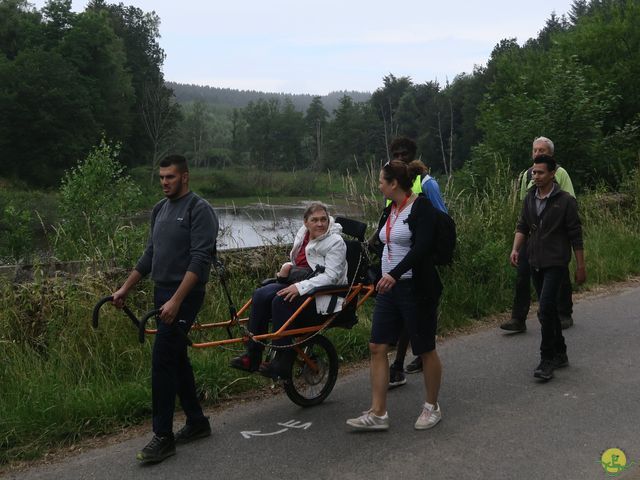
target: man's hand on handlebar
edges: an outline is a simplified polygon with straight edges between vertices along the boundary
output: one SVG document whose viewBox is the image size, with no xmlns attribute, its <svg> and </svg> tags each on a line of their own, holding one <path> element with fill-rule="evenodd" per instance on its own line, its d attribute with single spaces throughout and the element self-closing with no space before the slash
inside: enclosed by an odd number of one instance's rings
<svg viewBox="0 0 640 480">
<path fill-rule="evenodd" d="M 112 294 L 113 298 L 112 303 L 115 306 L 120 309 L 124 307 L 126 298 L 127 298 L 128 292 L 125 288 L 121 288 Z"/>
</svg>

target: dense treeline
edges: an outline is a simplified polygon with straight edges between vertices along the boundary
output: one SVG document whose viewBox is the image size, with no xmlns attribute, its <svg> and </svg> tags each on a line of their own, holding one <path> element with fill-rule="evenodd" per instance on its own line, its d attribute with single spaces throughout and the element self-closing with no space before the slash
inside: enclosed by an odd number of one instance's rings
<svg viewBox="0 0 640 480">
<path fill-rule="evenodd" d="M 155 14 L 122 4 L 109 4 L 102 0 L 91 0 L 82 13 L 71 12 L 71 0 L 50 0 L 39 12 L 25 0 L 0 0 L 0 146 L 3 175 L 20 179 L 34 185 L 58 185 L 64 171 L 74 165 L 99 143 L 102 136 L 122 144 L 122 160 L 131 165 L 145 160 L 153 160 L 155 151 L 176 122 L 179 111 L 174 105 L 171 91 L 165 87 L 161 68 L 165 56 L 157 41 L 159 34 L 159 19 Z"/>
<path fill-rule="evenodd" d="M 571 173 L 580 189 L 602 182 L 616 187 L 637 161 L 640 144 L 640 82 L 640 6 L 639 2 L 620 0 L 576 0 L 567 16 L 551 15 L 537 37 L 519 45 L 515 39 L 503 39 L 496 45 L 486 65 L 458 76 L 450 83 L 442 85 L 434 81 L 416 85 L 409 77 L 386 76 L 381 87 L 366 101 L 357 101 L 345 94 L 336 108 L 329 110 L 321 97 L 315 97 L 303 112 L 286 97 L 257 98 L 244 107 L 222 112 L 208 102 L 206 96 L 184 106 L 185 117 L 177 143 L 200 163 L 223 166 L 231 162 L 271 169 L 309 166 L 318 169 L 358 170 L 364 162 L 385 160 L 388 141 L 395 135 L 403 134 L 416 138 L 424 161 L 436 171 L 448 175 L 462 167 L 475 178 L 489 178 L 499 156 L 517 172 L 529 164 L 531 140 L 540 135 L 551 137 L 556 143 L 557 158 Z"/>
<path fill-rule="evenodd" d="M 616 187 L 637 161 L 640 136 L 640 3 L 627 0 L 575 0 L 567 16 L 551 15 L 537 37 L 519 45 L 514 38 L 499 41 L 487 62 L 443 85 L 435 81 L 417 84 L 409 77 L 385 76 L 381 87 L 367 98 L 353 93 L 327 97 L 259 93 L 164 83 L 162 69 L 164 54 L 158 43 L 159 17 L 139 9 L 92 0 L 81 14 L 71 12 L 71 0 L 52 0 L 39 12 L 23 0 L 0 0 L 0 134 L 3 174 L 36 185 L 57 185 L 63 172 L 85 156 L 102 138 L 120 143 L 121 159 L 127 165 L 152 165 L 169 150 L 184 152 L 194 164 L 225 168 L 230 165 L 268 170 L 305 168 L 318 170 L 357 171 L 366 164 L 386 160 L 388 141 L 401 133 L 417 139 L 423 161 L 447 177 L 460 168 L 475 181 L 489 177 L 498 157 L 517 172 L 529 163 L 529 147 L 534 136 L 545 135 L 555 140 L 557 156 L 581 189 L 601 182 Z M 178 103 L 170 87 L 178 90 Z"/>
</svg>

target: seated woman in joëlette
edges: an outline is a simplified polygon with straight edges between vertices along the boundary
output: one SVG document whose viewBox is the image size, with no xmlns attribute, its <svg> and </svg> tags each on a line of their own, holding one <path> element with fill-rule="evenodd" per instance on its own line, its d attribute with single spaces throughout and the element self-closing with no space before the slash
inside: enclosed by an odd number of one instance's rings
<svg viewBox="0 0 640 480">
<path fill-rule="evenodd" d="M 335 223 L 324 204 L 315 201 L 304 212 L 304 224 L 297 233 L 290 254 L 290 261 L 283 264 L 278 274 L 279 281 L 257 288 L 253 293 L 248 325 L 249 331 L 255 335 L 267 333 L 269 320 L 273 322 L 273 331 L 277 331 L 291 316 L 306 299 L 306 294 L 311 290 L 318 287 L 347 284 L 347 272 L 346 245 L 341 235 L 342 228 L 340 224 Z M 264 345 L 249 339 L 245 353 L 232 359 L 230 363 L 232 367 L 251 372 L 259 370 L 264 375 L 274 378 L 287 376 L 287 360 L 292 358 L 293 349 L 279 349 L 273 361 L 260 367 Z M 334 298 L 330 295 L 316 295 L 314 300 L 306 307 L 296 319 L 296 325 L 313 323 L 319 316 L 341 311 L 343 299 L 340 297 Z M 276 346 L 285 346 L 291 344 L 291 337 L 284 337 L 271 342 Z M 307 279 L 286 281 L 290 274 Z"/>
</svg>

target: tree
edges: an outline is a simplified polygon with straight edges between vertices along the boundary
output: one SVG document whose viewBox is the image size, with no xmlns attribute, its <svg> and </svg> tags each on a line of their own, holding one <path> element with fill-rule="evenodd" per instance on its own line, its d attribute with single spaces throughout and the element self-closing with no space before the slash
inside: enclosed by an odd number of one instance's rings
<svg viewBox="0 0 640 480">
<path fill-rule="evenodd" d="M 401 127 L 399 133 L 415 140 L 419 148 L 422 160 L 428 165 L 433 167 L 441 165 L 441 159 L 443 154 L 440 138 L 442 131 L 441 119 L 442 115 L 440 103 L 440 85 L 436 82 L 428 82 L 424 84 L 414 85 L 404 93 L 399 103 L 396 118 Z"/>
<path fill-rule="evenodd" d="M 305 119 L 305 123 L 308 137 L 311 138 L 312 150 L 311 156 L 312 160 L 312 166 L 319 167 L 322 165 L 323 150 L 323 134 L 327 123 L 327 119 L 329 115 L 327 111 L 324 107 L 320 96 L 315 96 L 312 101 L 306 112 Z"/>
<path fill-rule="evenodd" d="M 90 106 L 101 129 L 109 138 L 122 141 L 129 137 L 132 120 L 132 110 L 135 104 L 135 94 L 132 84 L 131 77 L 126 68 L 126 57 L 122 40 L 117 37 L 110 24 L 108 16 L 105 12 L 86 11 L 77 15 L 73 27 L 66 32 L 62 38 L 58 50 L 75 68 L 79 75 L 79 80 L 85 84 L 92 95 Z"/>
<path fill-rule="evenodd" d="M 384 144 L 387 151 L 392 138 L 398 134 L 399 126 L 396 117 L 396 112 L 402 97 L 408 89 L 413 85 L 410 77 L 403 77 L 397 78 L 392 73 L 383 78 L 384 86 L 376 90 L 373 94 L 370 101 L 383 125 L 383 132 Z"/>
<path fill-rule="evenodd" d="M 44 23 L 44 33 L 47 43 L 52 46 L 56 46 L 62 39 L 67 32 L 71 29 L 76 19 L 76 14 L 71 11 L 72 4 L 72 0 L 49 0 L 46 5 L 42 8 L 42 12 Z"/>
<path fill-rule="evenodd" d="M 631 122 L 640 110 L 640 44 L 640 3 L 635 1 L 612 0 L 608 1 L 592 1 L 588 7 L 579 2 L 574 2 L 575 14 L 574 27 L 565 35 L 558 39 L 560 49 L 565 57 L 575 57 L 583 64 L 591 67 L 586 73 L 591 81 L 611 89 L 614 94 L 618 96 L 618 101 L 605 123 L 605 130 L 609 132 L 624 127 L 627 123 Z"/>
<path fill-rule="evenodd" d="M 243 118 L 247 126 L 247 145 L 250 153 L 251 161 L 261 168 L 267 170 L 275 167 L 275 160 L 278 148 L 275 130 L 276 132 L 277 117 L 279 113 L 279 102 L 276 98 L 267 101 L 262 99 L 255 102 L 250 102 L 243 112 Z"/>
<path fill-rule="evenodd" d="M 185 117 L 184 126 L 190 145 L 189 150 L 194 166 L 201 166 L 204 162 L 204 152 L 207 147 L 210 135 L 208 121 L 208 110 L 206 105 L 201 101 L 196 101 L 186 113 Z"/>
<path fill-rule="evenodd" d="M 246 132 L 247 126 L 244 120 L 240 109 L 234 108 L 230 116 L 231 124 L 231 157 L 235 164 L 239 164 L 241 160 L 246 147 Z"/>
<path fill-rule="evenodd" d="M 340 171 L 355 170 L 359 169 L 358 157 L 363 161 L 373 155 L 386 155 L 381 149 L 377 149 L 377 145 L 383 146 L 381 142 L 376 143 L 379 130 L 379 123 L 371 103 L 356 103 L 346 95 L 341 98 L 339 108 L 334 111 L 334 120 L 327 126 L 327 153 L 323 167 Z"/>
<path fill-rule="evenodd" d="M 40 50 L 22 50 L 12 62 L 0 57 L 0 145 L 3 172 L 10 176 L 20 177 L 24 181 L 41 186 L 49 186 L 57 184 L 63 171 L 85 155 L 99 139 L 99 128 L 91 108 L 92 95 L 87 86 L 78 76 L 74 67 L 59 53 Z"/>
<path fill-rule="evenodd" d="M 291 100 L 286 99 L 277 117 L 276 130 L 277 157 L 274 162 L 278 167 L 283 169 L 292 167 L 297 168 L 305 167 L 306 160 L 302 152 L 302 145 L 304 134 L 304 118 L 302 113 L 296 110 Z"/>
<path fill-rule="evenodd" d="M 151 179 L 155 178 L 156 168 L 161 160 L 168 152 L 170 139 L 181 113 L 179 105 L 173 100 L 173 97 L 167 94 L 167 89 L 163 84 L 153 83 L 149 80 L 144 89 L 144 96 L 140 105 L 142 121 L 149 140 L 152 146 L 151 165 Z"/>
<path fill-rule="evenodd" d="M 120 157 L 122 161 L 128 164 L 151 164 L 154 154 L 153 140 L 149 137 L 142 114 L 141 105 L 145 96 L 145 91 L 149 85 L 154 86 L 164 85 L 162 68 L 165 57 L 165 53 L 158 43 L 160 19 L 155 12 L 145 12 L 139 8 L 122 4 L 110 4 L 103 0 L 91 0 L 86 7 L 86 11 L 97 12 L 103 12 L 107 14 L 115 34 L 122 40 L 126 59 L 125 63 L 127 71 L 131 74 L 131 82 L 135 95 L 136 103 L 130 106 L 131 129 L 129 134 L 123 143 Z M 166 105 L 172 101 L 173 91 L 168 88 L 162 88 L 155 92 L 167 98 L 160 100 L 160 104 Z M 168 130 L 173 128 L 177 122 L 177 118 L 172 116 L 173 125 L 167 125 Z"/>
<path fill-rule="evenodd" d="M 576 185 L 592 184 L 606 172 L 607 167 L 601 160 L 600 147 L 603 137 L 602 124 L 615 98 L 609 92 L 588 80 L 587 69 L 574 58 L 566 59 L 556 55 L 551 59 L 552 66 L 541 79 L 540 94 L 532 95 L 527 91 L 528 79 L 524 77 L 518 86 L 519 90 L 482 106 L 480 124 L 485 133 L 485 138 L 474 154 L 475 162 L 493 162 L 492 155 L 498 153 L 513 166 L 514 170 L 519 171 L 530 164 L 530 148 L 533 138 L 542 135 L 552 138 L 556 147 L 556 156 L 560 163 L 568 169 Z"/>
<path fill-rule="evenodd" d="M 44 38 L 44 34 L 41 23 L 42 19 L 41 14 L 30 5 L 27 0 L 0 0 L 0 51 L 8 60 L 14 60 L 21 50 L 42 44 Z"/>
</svg>

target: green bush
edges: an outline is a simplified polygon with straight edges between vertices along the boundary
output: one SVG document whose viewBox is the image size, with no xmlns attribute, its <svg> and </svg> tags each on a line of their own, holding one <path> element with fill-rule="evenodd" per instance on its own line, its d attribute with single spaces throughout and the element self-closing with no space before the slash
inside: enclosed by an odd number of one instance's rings
<svg viewBox="0 0 640 480">
<path fill-rule="evenodd" d="M 141 194 L 140 188 L 123 172 L 123 168 L 117 160 L 119 148 L 109 146 L 104 140 L 86 158 L 70 171 L 66 172 L 60 190 L 60 198 L 59 209 L 60 221 L 56 228 L 56 233 L 53 247 L 56 256 L 62 260 L 90 259 L 95 260 L 114 260 L 121 265 L 130 265 L 139 254 L 143 245 L 144 227 L 137 227 L 132 223 L 132 219 L 139 206 Z"/>
</svg>

